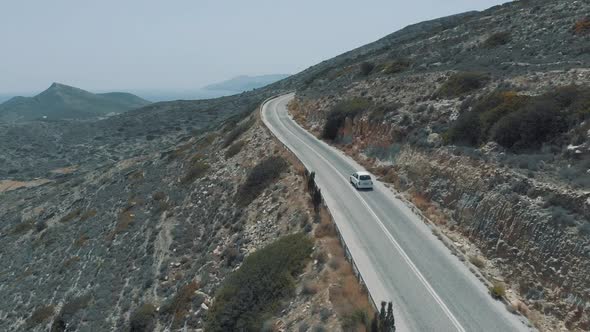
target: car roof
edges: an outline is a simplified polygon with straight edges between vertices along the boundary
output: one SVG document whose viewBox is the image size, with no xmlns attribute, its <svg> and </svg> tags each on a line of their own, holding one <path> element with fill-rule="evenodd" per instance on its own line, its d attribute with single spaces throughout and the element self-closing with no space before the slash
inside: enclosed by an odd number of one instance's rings
<svg viewBox="0 0 590 332">
<path fill-rule="evenodd" d="M 355 172 L 359 175 L 366 175 L 370 176 L 370 173 L 369 173 L 365 171 L 357 171 L 359 172 Z"/>
</svg>

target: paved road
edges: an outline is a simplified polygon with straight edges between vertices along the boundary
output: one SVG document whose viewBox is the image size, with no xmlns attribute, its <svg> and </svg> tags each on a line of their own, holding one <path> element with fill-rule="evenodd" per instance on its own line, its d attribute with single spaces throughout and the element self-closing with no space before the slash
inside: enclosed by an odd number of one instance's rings
<svg viewBox="0 0 590 332">
<path fill-rule="evenodd" d="M 519 318 L 507 312 L 502 303 L 494 300 L 489 296 L 485 287 L 432 233 L 431 229 L 423 222 L 383 184 L 377 182 L 373 191 L 357 191 L 348 183 L 348 174 L 364 168 L 338 150 L 317 139 L 299 126 L 289 116 L 286 105 L 293 97 L 293 93 L 272 99 L 263 105 L 262 112 L 263 121 L 273 133 L 297 155 L 307 168 L 316 172 L 316 178 L 329 207 L 373 298 L 378 303 L 383 300 L 394 301 L 397 331 L 525 331 L 529 330 Z"/>
</svg>

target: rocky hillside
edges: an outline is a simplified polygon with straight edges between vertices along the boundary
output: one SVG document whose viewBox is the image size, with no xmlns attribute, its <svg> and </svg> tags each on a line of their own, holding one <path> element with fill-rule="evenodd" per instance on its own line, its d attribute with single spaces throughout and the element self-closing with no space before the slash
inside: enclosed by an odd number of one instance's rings
<svg viewBox="0 0 590 332">
<path fill-rule="evenodd" d="M 247 328 L 306 331 L 367 329 L 372 310 L 344 259 L 328 215 L 310 208 L 300 168 L 263 127 L 252 111 L 266 98 L 288 90 L 298 90 L 291 111 L 298 121 L 317 135 L 342 148 L 388 182 L 439 227 L 441 238 L 449 239 L 459 257 L 467 257 L 489 280 L 505 285 L 510 309 L 523 313 L 541 330 L 589 330 L 589 275 L 590 143 L 588 119 L 590 79 L 590 5 L 585 1 L 516 1 L 481 12 L 472 12 L 410 26 L 380 40 L 324 62 L 264 88 L 234 96 L 208 100 L 158 103 L 98 121 L 38 121 L 0 124 L 0 297 L 0 329 L 21 331 L 108 330 L 186 330 Z M 236 292 L 236 282 L 251 285 L 247 292 Z M 287 268 L 271 260 L 295 262 Z M 273 288 L 259 287 L 261 279 Z"/>
<path fill-rule="evenodd" d="M 335 330 L 367 325 L 373 310 L 347 261 L 326 211 L 314 212 L 307 194 L 301 165 L 275 141 L 254 112 L 263 99 L 279 91 L 269 90 L 212 100 L 161 103 L 99 121 L 65 121 L 4 125 L 2 151 L 4 158 L 0 188 L 0 294 L 5 299 L 0 306 L 0 330 L 21 331 L 75 331 L 79 330 L 162 331 L 234 330 L 239 327 L 259 328 Z M 254 300 L 241 294 L 229 295 L 234 279 L 252 286 L 250 292 L 258 292 Z M 363 312 L 361 316 L 344 319 L 356 312 Z"/>
<path fill-rule="evenodd" d="M 15 97 L 0 104 L 0 122 L 19 122 L 35 120 L 47 120 L 52 121 L 66 119 L 83 119 L 94 118 L 112 113 L 121 113 L 148 105 L 150 102 L 132 94 L 119 92 L 96 94 L 77 88 L 57 83 L 53 83 L 48 89 L 33 97 Z"/>
<path fill-rule="evenodd" d="M 320 137 L 338 146 L 369 167 L 385 181 L 390 182 L 429 217 L 491 280 L 505 283 L 513 303 L 509 309 L 524 312 L 540 330 L 590 330 L 589 295 L 590 251 L 590 67 L 590 3 L 582 1 L 516 1 L 481 12 L 467 13 L 405 28 L 374 43 L 339 56 L 307 70 L 307 76 L 290 110 L 299 122 Z"/>
</svg>

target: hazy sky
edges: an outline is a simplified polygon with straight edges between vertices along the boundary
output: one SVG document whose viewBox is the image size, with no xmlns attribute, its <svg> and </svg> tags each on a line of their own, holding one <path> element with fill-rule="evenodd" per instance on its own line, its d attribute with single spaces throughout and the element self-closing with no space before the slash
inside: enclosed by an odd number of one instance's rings
<svg viewBox="0 0 590 332">
<path fill-rule="evenodd" d="M 380 38 L 409 24 L 425 20 L 471 10 L 480 10 L 507 1 L 503 0 L 373 0 L 299 0 L 295 1 L 267 0 L 172 0 L 168 1 L 136 0 L 109 0 L 91 1 L 69 0 L 0 0 L 0 93 L 33 92 L 43 90 L 55 81 L 94 91 L 106 90 L 145 89 L 191 89 L 243 74 L 295 73 L 321 61 Z"/>
</svg>

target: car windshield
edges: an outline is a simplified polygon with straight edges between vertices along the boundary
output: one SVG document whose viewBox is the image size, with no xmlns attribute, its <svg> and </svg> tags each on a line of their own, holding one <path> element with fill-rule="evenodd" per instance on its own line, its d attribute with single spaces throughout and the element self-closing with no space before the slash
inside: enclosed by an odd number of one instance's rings
<svg viewBox="0 0 590 332">
<path fill-rule="evenodd" d="M 360 175 L 360 180 L 369 180 L 371 179 L 369 175 Z"/>
</svg>

